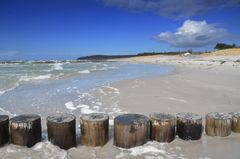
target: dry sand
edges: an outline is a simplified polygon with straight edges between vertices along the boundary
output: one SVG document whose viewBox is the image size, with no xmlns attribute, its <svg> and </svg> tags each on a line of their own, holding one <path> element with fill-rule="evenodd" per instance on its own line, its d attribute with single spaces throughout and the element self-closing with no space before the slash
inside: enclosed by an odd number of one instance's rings
<svg viewBox="0 0 240 159">
<path fill-rule="evenodd" d="M 123 81 L 113 84 L 113 86 L 119 88 L 120 92 L 121 92 L 119 105 L 121 109 L 125 109 L 129 112 L 135 112 L 147 114 L 150 112 L 164 112 L 175 113 L 185 111 L 195 112 L 203 115 L 211 111 L 229 112 L 230 111 L 240 111 L 240 85 L 238 84 L 240 80 L 240 63 L 232 62 L 234 59 L 230 61 L 225 58 L 212 61 L 209 59 L 196 60 L 194 57 L 193 61 L 189 59 L 185 60 L 179 58 L 176 60 L 169 62 L 162 57 L 154 59 L 157 63 L 170 63 L 176 67 L 175 71 L 169 75 L 157 77 L 147 77 L 139 79 Z M 144 58 L 143 62 L 149 62 L 154 63 L 152 58 L 148 59 Z M 221 61 L 226 61 L 225 63 L 221 64 Z"/>
</svg>

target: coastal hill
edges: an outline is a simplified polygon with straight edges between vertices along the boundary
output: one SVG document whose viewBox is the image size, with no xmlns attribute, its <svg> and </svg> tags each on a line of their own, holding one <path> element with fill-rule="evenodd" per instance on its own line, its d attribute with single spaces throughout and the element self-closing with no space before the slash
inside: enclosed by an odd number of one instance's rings
<svg viewBox="0 0 240 159">
<path fill-rule="evenodd" d="M 80 57 L 76 60 L 105 60 L 112 59 L 127 58 L 135 57 L 138 55 L 93 55 L 91 56 L 86 56 Z"/>
<path fill-rule="evenodd" d="M 215 50 L 211 52 L 192 52 L 188 50 L 189 51 L 185 51 L 167 52 L 149 52 L 139 53 L 135 55 L 95 55 L 79 57 L 77 60 L 93 60 L 93 61 L 97 60 L 101 60 L 118 59 L 126 58 L 137 57 L 146 56 L 163 55 L 184 55 L 186 53 L 191 53 L 193 55 L 200 55 L 200 54 L 205 56 L 214 55 L 219 56 L 236 55 L 240 55 L 240 48 L 228 48 L 230 49 Z"/>
<path fill-rule="evenodd" d="M 143 56 L 161 55 L 179 55 L 183 54 L 187 52 L 190 52 L 188 51 L 176 51 L 172 52 L 147 52 L 130 55 L 95 55 L 79 57 L 77 60 L 103 60 L 116 59 L 127 58 Z M 204 52 L 191 52 L 194 54 L 201 54 Z"/>
</svg>

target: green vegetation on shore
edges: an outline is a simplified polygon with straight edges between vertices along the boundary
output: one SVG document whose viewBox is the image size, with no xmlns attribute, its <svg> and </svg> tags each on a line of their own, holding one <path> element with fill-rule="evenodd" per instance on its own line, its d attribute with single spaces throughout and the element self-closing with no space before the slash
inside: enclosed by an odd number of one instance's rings
<svg viewBox="0 0 240 159">
<path fill-rule="evenodd" d="M 228 45 L 230 44 L 221 43 L 217 43 L 215 47 L 213 48 L 219 50 L 234 48 L 239 48 L 235 45 L 237 44 Z"/>
</svg>

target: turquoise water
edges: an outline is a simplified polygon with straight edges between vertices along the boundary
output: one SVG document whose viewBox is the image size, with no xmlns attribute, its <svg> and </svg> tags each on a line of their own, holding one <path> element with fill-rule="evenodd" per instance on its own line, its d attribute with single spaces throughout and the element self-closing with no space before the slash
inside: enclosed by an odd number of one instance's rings
<svg viewBox="0 0 240 159">
<path fill-rule="evenodd" d="M 40 82 L 48 80 L 56 80 L 68 77 L 81 75 L 82 74 L 87 74 L 95 72 L 113 69 L 117 69 L 111 65 L 113 64 L 85 62 L 75 63 L 66 62 L 52 63 L 40 63 L 26 62 L 24 63 L 14 63 L 0 64 L 0 94 L 2 94 L 15 88 L 23 84 L 35 82 Z"/>
<path fill-rule="evenodd" d="M 0 98 L 0 113 L 4 114 L 38 113 L 37 114 L 46 115 L 50 113 L 66 111 L 66 108 L 72 109 L 76 102 L 85 104 L 90 105 L 95 102 L 101 103 L 101 101 L 95 99 L 88 93 L 89 91 L 111 83 L 122 80 L 131 79 L 147 76 L 163 75 L 170 72 L 174 69 L 168 66 L 149 64 L 122 63 L 120 62 L 94 62 L 72 63 L 67 62 L 63 63 L 56 63 L 50 64 L 44 63 L 38 64 L 34 63 L 12 64 L 0 64 L 0 89 L 1 93 Z"/>
</svg>

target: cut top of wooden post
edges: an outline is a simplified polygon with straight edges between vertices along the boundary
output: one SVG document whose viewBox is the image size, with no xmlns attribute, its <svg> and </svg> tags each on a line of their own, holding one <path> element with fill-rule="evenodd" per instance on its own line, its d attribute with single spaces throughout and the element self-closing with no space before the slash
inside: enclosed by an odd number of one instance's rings
<svg viewBox="0 0 240 159">
<path fill-rule="evenodd" d="M 212 113 L 208 113 L 207 116 L 208 117 L 215 119 L 224 120 L 228 119 L 232 119 L 232 115 L 233 117 L 234 113 L 224 113 L 214 112 L 210 112 Z"/>
<path fill-rule="evenodd" d="M 123 114 L 125 115 L 120 115 L 115 118 L 114 120 L 114 124 L 117 123 L 117 124 L 128 125 L 135 125 L 148 124 L 149 120 L 149 118 L 143 115 L 139 114 Z"/>
<path fill-rule="evenodd" d="M 72 121 L 75 120 L 75 116 L 71 114 L 63 113 L 56 113 L 58 114 L 54 114 L 52 115 L 47 117 L 47 121 L 54 123 L 67 124 Z"/>
<path fill-rule="evenodd" d="M 38 120 L 42 118 L 38 115 L 34 114 L 23 114 L 25 115 L 21 115 L 11 118 L 10 121 L 11 128 L 15 128 L 18 129 L 19 127 L 24 128 L 32 129 L 30 128 L 32 128 L 32 124 L 37 120 Z"/>
<path fill-rule="evenodd" d="M 199 121 L 202 122 L 202 116 L 198 114 L 192 113 L 179 113 L 176 115 L 178 120 L 179 119 L 182 121 L 191 121 L 195 122 Z"/>
<path fill-rule="evenodd" d="M 6 115 L 0 115 L 0 123 L 5 121 L 9 119 L 10 118 Z"/>
<path fill-rule="evenodd" d="M 109 119 L 109 116 L 107 114 L 103 113 L 92 113 L 88 114 L 83 114 L 80 118 L 81 120 L 86 121 L 93 122 L 97 122 L 104 121 Z"/>
<path fill-rule="evenodd" d="M 234 112 L 233 114 L 232 112 L 232 117 L 239 118 L 240 118 L 240 112 Z"/>
<path fill-rule="evenodd" d="M 175 120 L 175 116 L 170 114 L 162 113 L 152 113 L 151 115 L 150 113 L 150 118 L 158 121 L 170 121 Z"/>
</svg>

